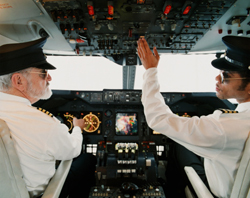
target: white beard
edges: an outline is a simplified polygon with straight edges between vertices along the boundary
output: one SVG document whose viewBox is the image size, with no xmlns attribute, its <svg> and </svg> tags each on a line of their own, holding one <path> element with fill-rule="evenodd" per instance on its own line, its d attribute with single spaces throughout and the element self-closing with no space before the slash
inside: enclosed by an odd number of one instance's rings
<svg viewBox="0 0 250 198">
<path fill-rule="evenodd" d="M 48 86 L 45 92 L 41 97 L 40 99 L 42 100 L 46 100 L 50 98 L 52 96 L 52 92 L 50 88 Z"/>
<path fill-rule="evenodd" d="M 41 91 L 35 90 L 31 84 L 29 84 L 28 87 L 28 92 L 29 96 L 38 100 L 42 99 L 43 100 L 49 99 L 51 97 L 52 93 L 51 89 L 49 87 L 49 83 L 47 86 L 45 90 Z"/>
</svg>

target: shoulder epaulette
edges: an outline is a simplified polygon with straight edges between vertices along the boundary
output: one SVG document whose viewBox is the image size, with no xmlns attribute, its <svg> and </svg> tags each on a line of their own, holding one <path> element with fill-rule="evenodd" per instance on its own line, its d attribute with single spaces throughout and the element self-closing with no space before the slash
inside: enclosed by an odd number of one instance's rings
<svg viewBox="0 0 250 198">
<path fill-rule="evenodd" d="M 53 114 L 46 110 L 39 107 L 37 107 L 37 109 L 50 116 L 51 117 L 53 117 Z"/>
<path fill-rule="evenodd" d="M 227 109 L 218 109 L 223 112 L 221 113 L 238 113 L 238 111 Z"/>
</svg>

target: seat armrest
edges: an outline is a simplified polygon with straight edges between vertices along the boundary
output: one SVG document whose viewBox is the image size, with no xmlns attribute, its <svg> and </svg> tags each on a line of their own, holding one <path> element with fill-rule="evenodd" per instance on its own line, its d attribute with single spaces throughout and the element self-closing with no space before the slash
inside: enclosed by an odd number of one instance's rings
<svg viewBox="0 0 250 198">
<path fill-rule="evenodd" d="M 66 161 L 61 161 L 61 162 L 58 168 L 57 168 L 56 172 L 49 183 L 42 197 L 43 198 L 58 198 L 60 194 L 62 188 L 66 179 L 71 166 L 72 160 L 64 160 Z"/>
<path fill-rule="evenodd" d="M 184 166 L 184 169 L 192 186 L 195 191 L 197 196 L 199 197 L 197 198 L 205 198 L 203 197 L 209 198 L 213 198 L 212 194 L 211 193 L 200 178 L 193 168 L 191 167 L 186 166 L 185 168 Z"/>
</svg>

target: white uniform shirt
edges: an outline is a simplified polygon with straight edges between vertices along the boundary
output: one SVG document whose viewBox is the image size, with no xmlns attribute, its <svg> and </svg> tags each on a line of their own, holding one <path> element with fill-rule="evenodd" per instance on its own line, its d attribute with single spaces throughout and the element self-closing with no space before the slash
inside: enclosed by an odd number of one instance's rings
<svg viewBox="0 0 250 198">
<path fill-rule="evenodd" d="M 7 94 L 0 92 L 0 119 L 3 119 L 7 124 L 10 129 L 11 135 L 14 141 L 14 144 L 18 154 L 24 176 L 24 180 L 29 191 L 43 191 L 50 179 L 55 174 L 55 160 L 65 160 L 74 158 L 80 154 L 82 145 L 82 136 L 80 127 L 75 127 L 70 135 L 68 131 L 67 125 L 61 124 L 59 120 L 40 111 L 36 107 L 32 107 L 30 101 L 25 98 Z"/>
<path fill-rule="evenodd" d="M 213 114 L 206 116 L 202 116 L 199 118 L 195 116 L 191 118 L 184 117 L 180 117 L 174 114 L 166 104 L 159 90 L 159 85 L 157 77 L 157 68 L 149 68 L 143 75 L 144 80 L 142 92 L 142 101 L 147 122 L 152 129 L 165 135 L 202 157 L 204 157 L 204 165 L 206 174 L 211 191 L 218 197 L 230 197 L 232 187 L 242 155 L 242 151 L 250 130 L 250 102 L 239 104 L 236 110 L 240 113 L 232 114 L 223 114 L 220 110 L 216 110 Z"/>
</svg>

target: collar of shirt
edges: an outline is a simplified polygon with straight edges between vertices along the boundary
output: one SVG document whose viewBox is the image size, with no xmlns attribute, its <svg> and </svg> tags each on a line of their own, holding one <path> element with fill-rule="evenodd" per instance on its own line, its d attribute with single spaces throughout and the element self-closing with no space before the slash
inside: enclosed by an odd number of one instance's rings
<svg viewBox="0 0 250 198">
<path fill-rule="evenodd" d="M 237 108 L 235 110 L 239 112 L 246 111 L 244 110 L 249 110 L 250 108 L 250 102 L 244 102 L 246 103 L 242 103 L 238 104 Z"/>
<path fill-rule="evenodd" d="M 19 102 L 24 103 L 30 106 L 31 106 L 31 104 L 29 100 L 23 97 L 21 97 L 5 93 L 1 92 L 0 91 L 0 96 L 1 100 L 10 101 Z"/>
</svg>

